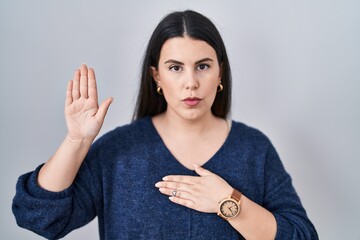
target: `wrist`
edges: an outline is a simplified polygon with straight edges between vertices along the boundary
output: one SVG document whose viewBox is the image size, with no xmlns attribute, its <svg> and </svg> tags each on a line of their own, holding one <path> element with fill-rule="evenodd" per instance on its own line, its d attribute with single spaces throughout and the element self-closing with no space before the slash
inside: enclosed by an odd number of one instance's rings
<svg viewBox="0 0 360 240">
<path fill-rule="evenodd" d="M 236 217 L 240 214 L 241 208 L 241 200 L 242 194 L 238 191 L 235 189 L 233 189 L 232 193 L 227 197 L 220 201 L 217 215 L 228 221 Z"/>
<path fill-rule="evenodd" d="M 78 146 L 86 146 L 91 145 L 95 138 L 94 137 L 80 138 L 75 137 L 68 133 L 65 138 L 65 142 L 66 142 L 73 145 Z"/>
</svg>

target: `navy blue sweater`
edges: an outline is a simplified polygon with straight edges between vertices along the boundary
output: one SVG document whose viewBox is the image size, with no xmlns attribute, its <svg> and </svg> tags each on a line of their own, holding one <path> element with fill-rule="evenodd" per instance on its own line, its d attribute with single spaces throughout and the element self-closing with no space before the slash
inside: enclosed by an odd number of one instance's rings
<svg viewBox="0 0 360 240">
<path fill-rule="evenodd" d="M 47 238 L 52 239 L 61 238 L 71 231 L 88 223 L 97 216 L 98 218 L 100 239 L 116 240 L 121 239 L 243 239 L 241 235 L 226 221 L 214 214 L 203 213 L 172 203 L 154 186 L 163 176 L 171 174 L 188 175 L 196 175 L 196 173 L 186 168 L 178 162 L 166 147 L 156 130 L 150 118 L 144 118 L 122 127 L 117 128 L 103 136 L 93 144 L 71 187 L 61 192 L 48 192 L 37 185 L 37 177 L 40 166 L 34 171 L 20 176 L 13 201 L 13 212 L 19 225 Z M 237 189 L 250 199 L 272 212 L 277 220 L 277 239 L 318 239 L 316 230 L 308 218 L 292 185 L 290 176 L 285 170 L 275 150 L 269 140 L 259 131 L 237 122 L 232 122 L 231 130 L 224 144 L 218 151 L 203 167 L 222 177 L 233 187 Z"/>
</svg>

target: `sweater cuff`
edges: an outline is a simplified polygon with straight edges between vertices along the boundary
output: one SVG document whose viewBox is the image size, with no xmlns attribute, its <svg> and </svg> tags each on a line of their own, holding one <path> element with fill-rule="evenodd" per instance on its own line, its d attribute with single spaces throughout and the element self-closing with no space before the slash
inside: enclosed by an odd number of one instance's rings
<svg viewBox="0 0 360 240">
<path fill-rule="evenodd" d="M 33 171 L 30 175 L 25 183 L 25 187 L 26 187 L 28 193 L 32 196 L 36 198 L 51 199 L 61 199 L 71 196 L 72 186 L 62 191 L 58 192 L 53 192 L 45 189 L 40 186 L 37 181 L 39 172 L 42 167 L 45 164 L 42 164 Z"/>
</svg>

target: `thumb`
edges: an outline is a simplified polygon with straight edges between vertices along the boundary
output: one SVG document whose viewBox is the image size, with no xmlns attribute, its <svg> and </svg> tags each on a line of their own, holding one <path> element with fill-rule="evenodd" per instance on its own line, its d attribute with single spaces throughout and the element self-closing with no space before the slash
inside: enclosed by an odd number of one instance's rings
<svg viewBox="0 0 360 240">
<path fill-rule="evenodd" d="M 200 176 L 208 176 L 214 174 L 208 170 L 205 169 L 205 168 L 198 166 L 200 165 L 194 164 L 194 168 L 196 173 Z"/>
<path fill-rule="evenodd" d="M 97 116 L 98 118 L 101 122 L 103 122 L 106 114 L 111 103 L 112 103 L 113 99 L 112 97 L 105 99 L 101 104 L 96 114 L 96 118 Z"/>
</svg>

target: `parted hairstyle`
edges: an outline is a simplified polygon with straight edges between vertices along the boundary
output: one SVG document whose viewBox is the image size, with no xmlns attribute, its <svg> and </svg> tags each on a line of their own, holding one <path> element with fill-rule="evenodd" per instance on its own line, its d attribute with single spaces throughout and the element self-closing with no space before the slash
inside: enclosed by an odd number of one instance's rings
<svg viewBox="0 0 360 240">
<path fill-rule="evenodd" d="M 163 95 L 158 94 L 156 90 L 157 86 L 152 76 L 151 67 L 158 69 L 160 54 L 163 44 L 170 38 L 187 36 L 194 39 L 205 41 L 215 50 L 222 74 L 221 82 L 223 86 L 223 90 L 217 94 L 213 104 L 211 110 L 214 115 L 222 118 L 226 118 L 229 112 L 231 103 L 231 72 L 229 62 L 223 41 L 218 31 L 213 23 L 206 17 L 195 11 L 188 10 L 181 12 L 173 12 L 164 17 L 156 27 L 149 41 L 143 60 L 139 91 L 133 117 L 134 120 L 149 116 L 154 116 L 165 111 L 167 107 L 167 103 Z"/>
</svg>

